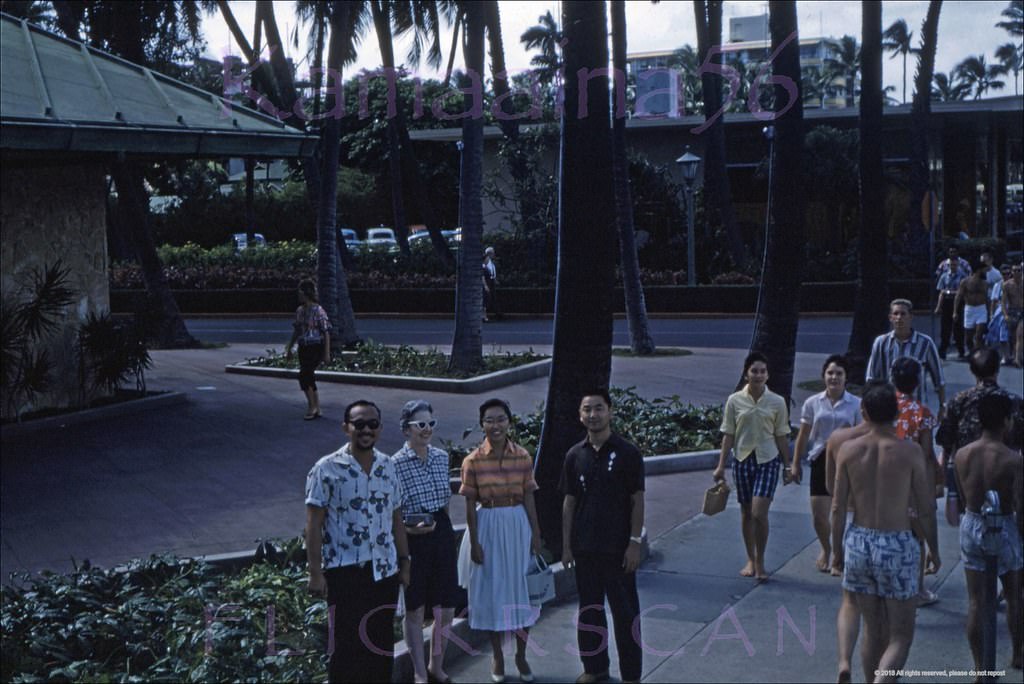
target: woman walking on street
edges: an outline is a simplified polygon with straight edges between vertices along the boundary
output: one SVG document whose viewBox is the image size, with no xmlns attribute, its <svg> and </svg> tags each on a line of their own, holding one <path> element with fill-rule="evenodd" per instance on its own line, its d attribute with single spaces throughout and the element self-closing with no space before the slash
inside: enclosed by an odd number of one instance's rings
<svg viewBox="0 0 1024 684">
<path fill-rule="evenodd" d="M 315 381 L 315 370 L 322 361 L 326 366 L 330 361 L 330 323 L 324 310 L 319 304 L 316 286 L 312 280 L 304 279 L 299 283 L 298 294 L 300 305 L 297 309 L 291 338 L 286 349 L 286 359 L 291 359 L 293 346 L 298 342 L 299 378 L 299 385 L 306 397 L 308 405 L 304 420 L 312 420 L 320 417 L 321 411 L 318 393 Z"/>
<path fill-rule="evenodd" d="M 728 398 L 724 409 L 721 430 L 723 434 L 719 463 L 713 474 L 714 481 L 724 480 L 725 465 L 730 452 L 734 451 L 733 477 L 742 518 L 742 534 L 748 561 L 739 574 L 765 582 L 768 577 L 765 562 L 765 552 L 769 531 L 768 513 L 778 482 L 781 461 L 789 459 L 789 429 L 787 408 L 783 398 L 767 389 L 768 371 L 767 358 L 759 352 L 751 352 L 744 361 L 743 374 L 747 384 Z M 787 463 L 783 483 L 800 481 L 799 469 L 791 473 Z"/>
<path fill-rule="evenodd" d="M 491 399 L 480 405 L 479 418 L 485 434 L 484 442 L 466 457 L 462 465 L 462 482 L 460 493 L 465 497 L 467 529 L 460 554 L 460 561 L 469 555 L 468 578 L 460 573 L 460 584 L 469 588 L 469 621 L 472 629 L 489 631 L 493 656 L 491 680 L 497 684 L 504 681 L 505 671 L 502 644 L 504 633 L 516 631 L 516 665 L 522 682 L 532 682 L 534 677 L 526 659 L 528 628 L 536 622 L 539 611 L 530 606 L 526 575 L 532 554 L 539 554 L 542 546 L 533 493 L 537 488 L 533 473 L 532 459 L 527 450 L 507 439 L 513 413 L 507 403 L 499 399 Z M 468 564 L 460 562 L 460 571 Z"/>
<path fill-rule="evenodd" d="M 430 403 L 415 399 L 405 404 L 401 414 L 401 426 L 407 442 L 392 458 L 404 494 L 402 509 L 411 557 L 411 582 L 404 592 L 406 612 L 403 624 L 404 636 L 413 664 L 415 682 L 449 682 L 444 670 L 445 643 L 444 635 L 451 624 L 458 596 L 455 539 L 448 511 L 451 490 L 449 476 L 449 453 L 430 444 L 436 423 Z M 423 644 L 424 611 L 428 605 L 432 611 L 433 623 L 429 669 L 425 663 Z"/>
<path fill-rule="evenodd" d="M 791 461 L 793 477 L 799 482 L 801 475 L 801 457 L 805 452 L 810 465 L 810 495 L 813 525 L 822 550 L 815 565 L 824 574 L 830 571 L 831 542 L 830 510 L 831 504 L 831 483 L 826 481 L 826 446 L 828 439 L 835 430 L 856 425 L 861 422 L 860 399 L 846 391 L 849 364 L 845 356 L 836 354 L 828 357 L 822 368 L 822 377 L 825 383 L 826 390 L 808 398 L 803 404 L 800 429 L 795 444 Z"/>
</svg>

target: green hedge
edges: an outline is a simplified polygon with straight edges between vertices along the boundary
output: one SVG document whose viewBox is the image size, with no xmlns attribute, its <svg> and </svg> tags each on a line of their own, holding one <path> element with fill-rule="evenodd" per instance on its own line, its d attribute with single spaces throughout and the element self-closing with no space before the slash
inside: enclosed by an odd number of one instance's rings
<svg viewBox="0 0 1024 684">
<path fill-rule="evenodd" d="M 16 682 L 49 680 L 85 682 L 124 681 L 322 681 L 326 673 L 327 610 L 325 602 L 316 600 L 306 591 L 307 571 L 298 562 L 256 563 L 239 572 L 223 573 L 204 562 L 157 555 L 145 560 L 136 560 L 119 569 L 100 569 L 84 564 L 68 575 L 48 573 L 15 576 L 26 588 L 3 587 L 2 622 L 2 681 Z M 268 608 L 273 610 L 275 639 L 268 644 Z M 295 539 L 284 558 L 295 558 L 302 541 Z M 303 653 L 282 656 L 285 648 Z"/>
</svg>

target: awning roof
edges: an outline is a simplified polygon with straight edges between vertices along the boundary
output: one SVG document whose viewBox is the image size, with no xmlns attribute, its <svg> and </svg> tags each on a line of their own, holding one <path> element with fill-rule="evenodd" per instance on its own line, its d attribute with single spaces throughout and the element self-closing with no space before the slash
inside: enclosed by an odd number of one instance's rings
<svg viewBox="0 0 1024 684">
<path fill-rule="evenodd" d="M 0 14 L 0 149 L 7 151 L 122 153 L 132 155 L 214 157 L 224 156 L 301 157 L 312 155 L 316 138 L 290 127 L 274 117 L 244 107 L 144 67 L 49 32 L 7 14 Z"/>
</svg>

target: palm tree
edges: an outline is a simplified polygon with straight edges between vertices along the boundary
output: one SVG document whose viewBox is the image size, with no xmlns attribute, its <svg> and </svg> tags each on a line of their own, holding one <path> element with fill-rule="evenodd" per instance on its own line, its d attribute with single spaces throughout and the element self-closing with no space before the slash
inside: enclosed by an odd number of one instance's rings
<svg viewBox="0 0 1024 684">
<path fill-rule="evenodd" d="M 773 63 L 773 74 L 776 80 L 774 102 L 776 110 L 774 178 L 769 192 L 772 213 L 766 248 L 761 287 L 751 348 L 767 355 L 771 371 L 769 385 L 773 391 L 785 397 L 788 405 L 792 387 L 803 258 L 804 193 L 791 191 L 801 183 L 804 142 L 803 103 L 799 93 L 800 75 L 798 27 L 795 0 L 778 0 L 770 4 L 769 24 L 773 54 L 778 54 Z M 780 81 L 787 78 L 797 89 L 797 96 L 794 102 Z"/>
<path fill-rule="evenodd" d="M 317 198 L 317 281 L 322 304 L 337 334 L 331 334 L 331 346 L 336 349 L 350 346 L 359 342 L 345 271 L 338 252 L 337 221 L 337 181 L 341 135 L 341 122 L 338 116 L 327 116 L 322 126 L 320 143 L 321 153 L 320 186 Z M 342 68 L 352 43 L 352 28 L 350 24 L 350 4 L 344 0 L 335 0 L 330 3 L 329 15 L 330 31 L 327 62 L 328 68 L 334 70 L 338 81 L 328 94 L 325 104 L 327 112 L 335 110 L 342 90 L 341 81 Z"/>
<path fill-rule="evenodd" d="M 864 2 L 862 6 L 862 83 L 860 103 L 860 231 L 858 243 L 858 275 L 854 316 L 847 354 L 852 363 L 854 377 L 861 379 L 875 337 L 885 331 L 888 269 L 888 247 L 885 216 L 885 183 L 882 158 L 882 121 L 883 101 L 882 78 L 882 3 Z"/>
<path fill-rule="evenodd" d="M 392 200 L 392 215 L 395 234 L 401 253 L 407 256 L 410 254 L 408 240 L 408 223 L 405 212 L 403 192 L 401 150 L 400 139 L 397 121 L 397 111 L 402 107 L 396 107 L 395 115 L 388 115 L 387 122 L 388 162 Z M 391 16 L 393 3 L 388 0 L 368 0 L 367 4 L 370 9 L 381 54 L 385 78 L 397 80 L 391 29 L 392 25 Z"/>
<path fill-rule="evenodd" d="M 468 372 L 477 371 L 482 365 L 482 345 L 483 291 L 481 276 L 481 264 L 483 260 L 482 232 L 483 220 L 482 197 L 483 122 L 482 111 L 463 119 L 462 136 L 463 147 L 460 180 L 460 215 L 462 219 L 462 241 L 458 256 L 456 295 L 455 326 L 450 363 L 452 369 Z M 463 25 L 463 51 L 467 71 L 482 79 L 484 68 L 486 13 L 483 3 L 465 2 L 459 4 Z"/>
<path fill-rule="evenodd" d="M 883 35 L 883 49 L 891 52 L 891 59 L 902 55 L 903 63 L 903 85 L 902 102 L 906 104 L 906 94 L 907 56 L 917 51 L 912 45 L 913 32 L 908 30 L 907 22 L 901 18 L 891 24 L 885 31 Z"/>
<path fill-rule="evenodd" d="M 626 117 L 624 112 L 614 111 L 612 121 L 613 167 L 616 221 L 619 239 L 621 271 L 631 347 L 635 354 L 648 355 L 655 353 L 655 344 L 650 332 L 636 246 L 631 193 L 629 179 L 629 164 L 626 151 L 625 132 Z M 611 0 L 611 19 L 615 86 L 613 92 L 624 92 L 627 42 L 624 0 Z"/>
<path fill-rule="evenodd" d="M 543 15 L 538 18 L 539 24 L 529 28 L 521 34 L 520 41 L 527 50 L 539 49 L 540 53 L 531 57 L 531 63 L 540 82 L 545 84 L 553 82 L 558 78 L 562 68 L 562 58 L 559 51 L 565 40 L 565 36 L 549 10 Z"/>
<path fill-rule="evenodd" d="M 921 46 L 917 53 L 917 70 L 915 75 L 913 101 L 911 110 L 909 191 L 907 215 L 909 219 L 908 231 L 910 235 L 921 234 L 926 228 L 921 210 L 923 200 L 931 188 L 929 173 L 928 133 L 933 93 L 931 86 L 933 80 L 938 82 L 940 76 L 946 78 L 946 74 L 934 74 L 935 59 L 937 48 L 937 32 L 942 0 L 931 0 L 921 28 Z"/>
<path fill-rule="evenodd" d="M 1024 48 L 1018 43 L 1009 42 L 998 47 L 995 54 L 1000 61 L 1005 73 L 1012 73 L 1013 75 L 1015 96 L 1019 94 L 1018 78 L 1021 71 L 1024 70 Z"/>
<path fill-rule="evenodd" d="M 1011 0 L 1006 8 L 1001 12 L 1001 16 L 1006 17 L 1008 21 L 999 22 L 994 25 L 997 27 L 1002 28 L 1009 32 L 1011 36 L 1024 36 L 1024 0 Z"/>
<path fill-rule="evenodd" d="M 971 89 L 955 71 L 948 74 L 941 72 L 934 73 L 931 98 L 942 102 L 958 101 L 965 100 Z"/>
<path fill-rule="evenodd" d="M 825 58 L 825 67 L 838 77 L 843 79 L 846 93 L 846 107 L 853 107 L 856 95 L 856 87 L 861 60 L 860 49 L 854 36 L 845 35 L 838 41 L 829 41 L 833 56 Z"/>
<path fill-rule="evenodd" d="M 169 2 L 127 4 L 99 0 L 86 3 L 54 3 L 57 27 L 69 38 L 80 41 L 80 34 L 87 34 L 87 42 L 138 64 L 165 69 L 172 63 L 177 51 L 188 51 L 196 46 L 200 40 L 198 7 L 190 2 L 181 4 Z M 154 316 L 156 329 L 149 332 L 161 347 L 186 347 L 195 345 L 196 341 L 189 333 L 166 278 L 157 252 L 150 221 L 149 198 L 145 185 L 145 165 L 138 160 L 126 159 L 111 162 L 111 174 L 118 191 L 117 220 L 115 224 L 127 235 L 139 260 L 146 286 L 149 307 Z"/>
<path fill-rule="evenodd" d="M 552 366 L 535 473 L 539 488 L 537 504 L 545 546 L 559 556 L 561 547 L 561 500 L 557 487 L 566 450 L 582 436 L 578 416 L 579 395 L 588 388 L 608 387 L 611 367 L 613 274 L 616 260 L 609 85 L 606 74 L 585 80 L 574 78 L 580 69 L 603 70 L 608 63 L 606 3 L 565 2 L 561 21 L 566 31 L 564 54 L 566 73 L 575 76 L 567 79 L 562 124 L 562 155 L 559 191 L 558 261 Z M 581 88 L 585 88 L 586 114 L 580 109 Z"/>
<path fill-rule="evenodd" d="M 955 67 L 955 72 L 965 83 L 969 91 L 973 91 L 974 99 L 978 99 L 989 90 L 1003 89 L 1005 82 L 996 78 L 1005 73 L 1004 66 L 997 64 L 987 64 L 984 55 L 979 55 L 968 57 Z"/>
<path fill-rule="evenodd" d="M 719 75 L 707 72 L 702 75 L 703 108 L 708 136 L 705 152 L 705 189 L 706 197 L 704 219 L 707 224 L 720 227 L 724 233 L 727 241 L 730 255 L 735 266 L 740 269 L 746 262 L 743 242 L 735 216 L 726 163 L 725 131 L 723 118 L 719 116 L 712 122 L 722 106 L 722 84 Z M 722 2 L 718 0 L 693 0 L 698 41 L 698 57 L 701 63 L 705 62 L 712 46 L 721 45 L 722 17 Z M 712 57 L 712 64 L 721 64 L 722 56 L 720 52 Z"/>
<path fill-rule="evenodd" d="M 695 112 L 702 107 L 703 94 L 702 93 L 701 78 L 698 74 L 700 65 L 695 48 L 687 44 L 674 51 L 667 61 L 668 68 L 676 70 L 680 76 L 684 97 L 684 106 L 687 114 Z"/>
</svg>

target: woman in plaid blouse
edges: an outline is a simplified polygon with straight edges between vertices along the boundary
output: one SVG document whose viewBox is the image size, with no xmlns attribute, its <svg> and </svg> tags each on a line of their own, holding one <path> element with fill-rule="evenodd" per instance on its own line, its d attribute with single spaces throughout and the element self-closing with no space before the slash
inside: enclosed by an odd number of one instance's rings
<svg viewBox="0 0 1024 684">
<path fill-rule="evenodd" d="M 403 493 L 402 507 L 411 557 L 411 581 L 405 592 L 406 615 L 403 624 L 404 635 L 413 664 L 415 682 L 447 682 L 448 678 L 443 669 L 445 640 L 443 634 L 452 621 L 458 595 L 455 538 L 448 512 L 451 489 L 449 479 L 449 454 L 430 444 L 436 423 L 431 405 L 422 399 L 405 403 L 401 416 L 401 427 L 408 441 L 392 458 Z M 432 645 L 428 671 L 423 653 L 422 631 L 425 606 L 430 606 L 433 613 Z"/>
</svg>

